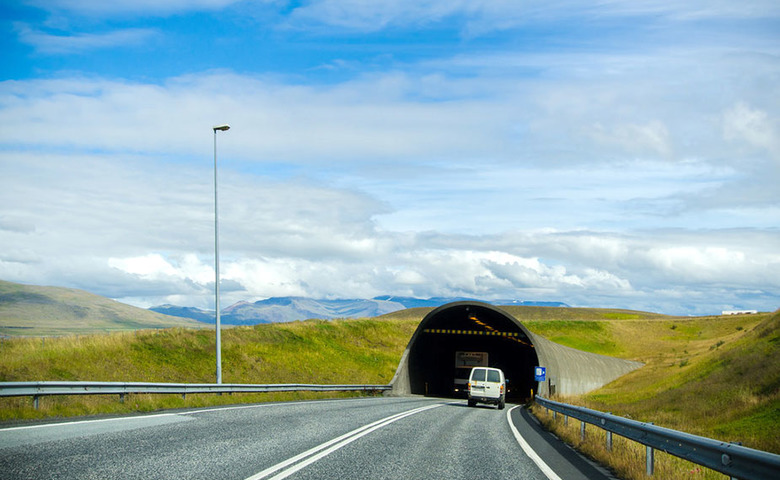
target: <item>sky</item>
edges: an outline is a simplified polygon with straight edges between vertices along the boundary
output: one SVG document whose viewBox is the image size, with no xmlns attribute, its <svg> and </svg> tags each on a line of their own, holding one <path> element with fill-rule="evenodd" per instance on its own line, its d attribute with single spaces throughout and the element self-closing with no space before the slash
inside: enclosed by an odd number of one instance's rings
<svg viewBox="0 0 780 480">
<path fill-rule="evenodd" d="M 624 308 L 679 315 L 703 315 L 743 309 L 774 311 L 780 303 L 780 5 L 774 0 L 734 1 L 589 0 L 468 0 L 0 0 L 0 280 L 77 288 L 143 307 L 166 304 L 214 309 L 214 161 L 216 140 L 221 305 L 285 295 L 319 298 L 369 298 L 380 295 L 555 301 L 578 307 Z M 226 122 L 232 129 L 215 133 L 211 128 Z"/>
</svg>

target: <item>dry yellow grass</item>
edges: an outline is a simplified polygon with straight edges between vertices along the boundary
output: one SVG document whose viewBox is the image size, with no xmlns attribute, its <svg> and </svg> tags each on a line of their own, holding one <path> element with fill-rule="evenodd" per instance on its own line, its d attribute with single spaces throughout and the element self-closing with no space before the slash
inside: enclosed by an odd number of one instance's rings
<svg viewBox="0 0 780 480">
<path fill-rule="evenodd" d="M 780 438 L 776 432 L 780 419 L 780 311 L 776 313 L 727 317 L 692 318 L 615 322 L 609 324 L 610 333 L 620 347 L 624 357 L 644 361 L 645 366 L 596 391 L 581 396 L 556 399 L 566 402 L 698 435 L 725 441 L 738 441 L 751 448 L 780 453 Z M 638 445 L 621 447 L 608 454 L 604 446 L 603 431 L 592 426 L 586 429 L 589 433 L 587 442 L 579 441 L 579 421 L 571 420 L 567 429 L 560 420 L 554 423 L 543 413 L 545 409 L 534 408 L 537 417 L 557 434 L 581 450 L 613 468 L 624 479 L 646 478 L 644 471 L 644 447 Z M 656 478 L 703 478 L 722 479 L 728 477 L 656 451 Z"/>
<path fill-rule="evenodd" d="M 607 451 L 605 431 L 592 425 L 586 425 L 586 434 L 584 442 L 581 438 L 580 428 L 581 422 L 575 419 L 570 418 L 565 426 L 563 416 L 559 414 L 554 420 L 551 411 L 548 415 L 545 408 L 536 405 L 532 407 L 532 412 L 546 428 L 553 431 L 561 438 L 576 449 L 610 468 L 617 477 L 626 480 L 645 480 L 649 478 L 646 474 L 646 448 L 641 444 L 613 434 L 611 451 Z M 730 477 L 657 450 L 654 453 L 654 478 L 667 480 L 676 479 L 724 480 Z"/>
</svg>

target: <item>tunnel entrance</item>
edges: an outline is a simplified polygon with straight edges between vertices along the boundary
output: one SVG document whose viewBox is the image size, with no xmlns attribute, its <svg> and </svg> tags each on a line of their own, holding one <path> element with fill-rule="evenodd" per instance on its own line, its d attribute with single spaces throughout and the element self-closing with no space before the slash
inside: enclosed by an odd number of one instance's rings
<svg viewBox="0 0 780 480">
<path fill-rule="evenodd" d="M 443 397 L 466 397 L 464 388 L 470 367 L 480 364 L 502 369 L 509 380 L 507 398 L 520 399 L 530 398 L 532 389 L 537 392 L 537 385 L 534 379 L 534 368 L 539 362 L 533 343 L 527 330 L 512 316 L 490 305 L 477 302 L 456 302 L 435 309 L 424 318 L 413 338 L 409 351 L 409 378 L 411 393 Z"/>
</svg>

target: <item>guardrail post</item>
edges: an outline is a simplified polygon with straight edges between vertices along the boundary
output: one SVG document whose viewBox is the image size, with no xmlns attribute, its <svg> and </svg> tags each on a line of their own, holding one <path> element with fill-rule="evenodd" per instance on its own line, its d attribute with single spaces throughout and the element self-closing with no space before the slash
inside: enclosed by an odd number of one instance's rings
<svg viewBox="0 0 780 480">
<path fill-rule="evenodd" d="M 580 435 L 581 441 L 583 441 L 585 440 L 585 436 L 586 422 L 582 421 L 581 420 Z"/>
<path fill-rule="evenodd" d="M 647 476 L 653 476 L 654 470 L 654 450 L 651 446 L 646 446 L 646 472 Z"/>
<path fill-rule="evenodd" d="M 612 452 L 612 433 L 609 429 L 608 431 L 605 427 L 606 439 L 606 448 L 608 452 Z M 606 419 L 602 418 L 600 422 L 603 428 L 606 424 Z M 607 412 L 607 415 L 611 415 L 611 412 Z"/>
<path fill-rule="evenodd" d="M 568 421 L 569 417 L 568 415 L 564 415 L 564 426 L 568 426 Z"/>
<path fill-rule="evenodd" d="M 38 395 L 34 395 L 33 397 L 33 401 L 34 409 L 37 410 L 39 409 L 39 397 Z"/>
<path fill-rule="evenodd" d="M 119 394 L 119 399 L 120 403 L 124 404 L 125 396 L 124 392 Z"/>
</svg>

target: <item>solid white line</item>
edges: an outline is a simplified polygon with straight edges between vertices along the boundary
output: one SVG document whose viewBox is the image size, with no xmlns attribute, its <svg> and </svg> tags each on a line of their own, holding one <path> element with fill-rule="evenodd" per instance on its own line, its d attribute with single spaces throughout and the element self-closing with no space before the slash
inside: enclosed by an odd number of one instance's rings
<svg viewBox="0 0 780 480">
<path fill-rule="evenodd" d="M 358 398 L 347 398 L 343 399 L 329 399 L 319 400 L 297 401 L 271 402 L 259 404 L 247 405 L 231 406 L 217 407 L 209 409 L 194 410 L 177 413 L 180 415 L 189 415 L 219 411 L 233 410 L 255 408 L 261 408 L 277 406 L 306 405 L 322 403 L 335 403 L 355 401 Z"/>
<path fill-rule="evenodd" d="M 316 403 L 349 401 L 350 399 L 339 400 L 338 398 L 333 400 L 317 400 L 298 402 L 274 402 L 251 405 L 219 407 L 215 408 L 184 411 L 172 413 L 166 413 L 143 415 L 126 416 L 103 419 L 83 420 L 22 426 L 5 428 L 0 428 L 0 433 L 10 431 L 35 429 L 76 425 L 107 422 L 140 420 L 163 417 L 193 415 L 218 411 L 222 411 L 255 408 L 261 408 L 284 405 L 295 405 Z"/>
<path fill-rule="evenodd" d="M 532 459 L 549 480 L 562 480 L 539 456 L 531 447 L 523 437 L 514 425 L 511 418 L 511 412 L 520 406 L 515 406 L 507 411 L 507 420 L 514 436 L 517 441 L 528 457 Z"/>
<path fill-rule="evenodd" d="M 423 411 L 441 406 L 442 405 L 435 405 L 421 408 L 414 411 L 407 412 L 402 415 L 398 416 L 366 430 L 346 439 L 339 443 L 329 448 L 274 476 L 271 480 L 281 480 L 287 477 L 313 463 L 356 440 L 374 431 L 384 427 L 396 421 Z"/>
<path fill-rule="evenodd" d="M 262 471 L 245 480 L 260 480 L 281 470 L 278 474 L 271 478 L 271 480 L 280 480 L 285 478 L 356 440 L 372 432 L 403 418 L 440 406 L 443 404 L 434 404 L 393 415 L 361 427 L 341 436 L 331 440 Z"/>
<path fill-rule="evenodd" d="M 177 416 L 181 414 L 170 413 L 165 414 L 158 414 L 139 416 L 123 417 L 119 417 L 104 419 L 87 420 L 67 422 L 34 425 L 14 427 L 0 429 L 0 434 L 9 431 L 34 429 L 54 427 L 59 427 L 95 423 L 119 421 L 139 420 L 162 417 Z"/>
</svg>

